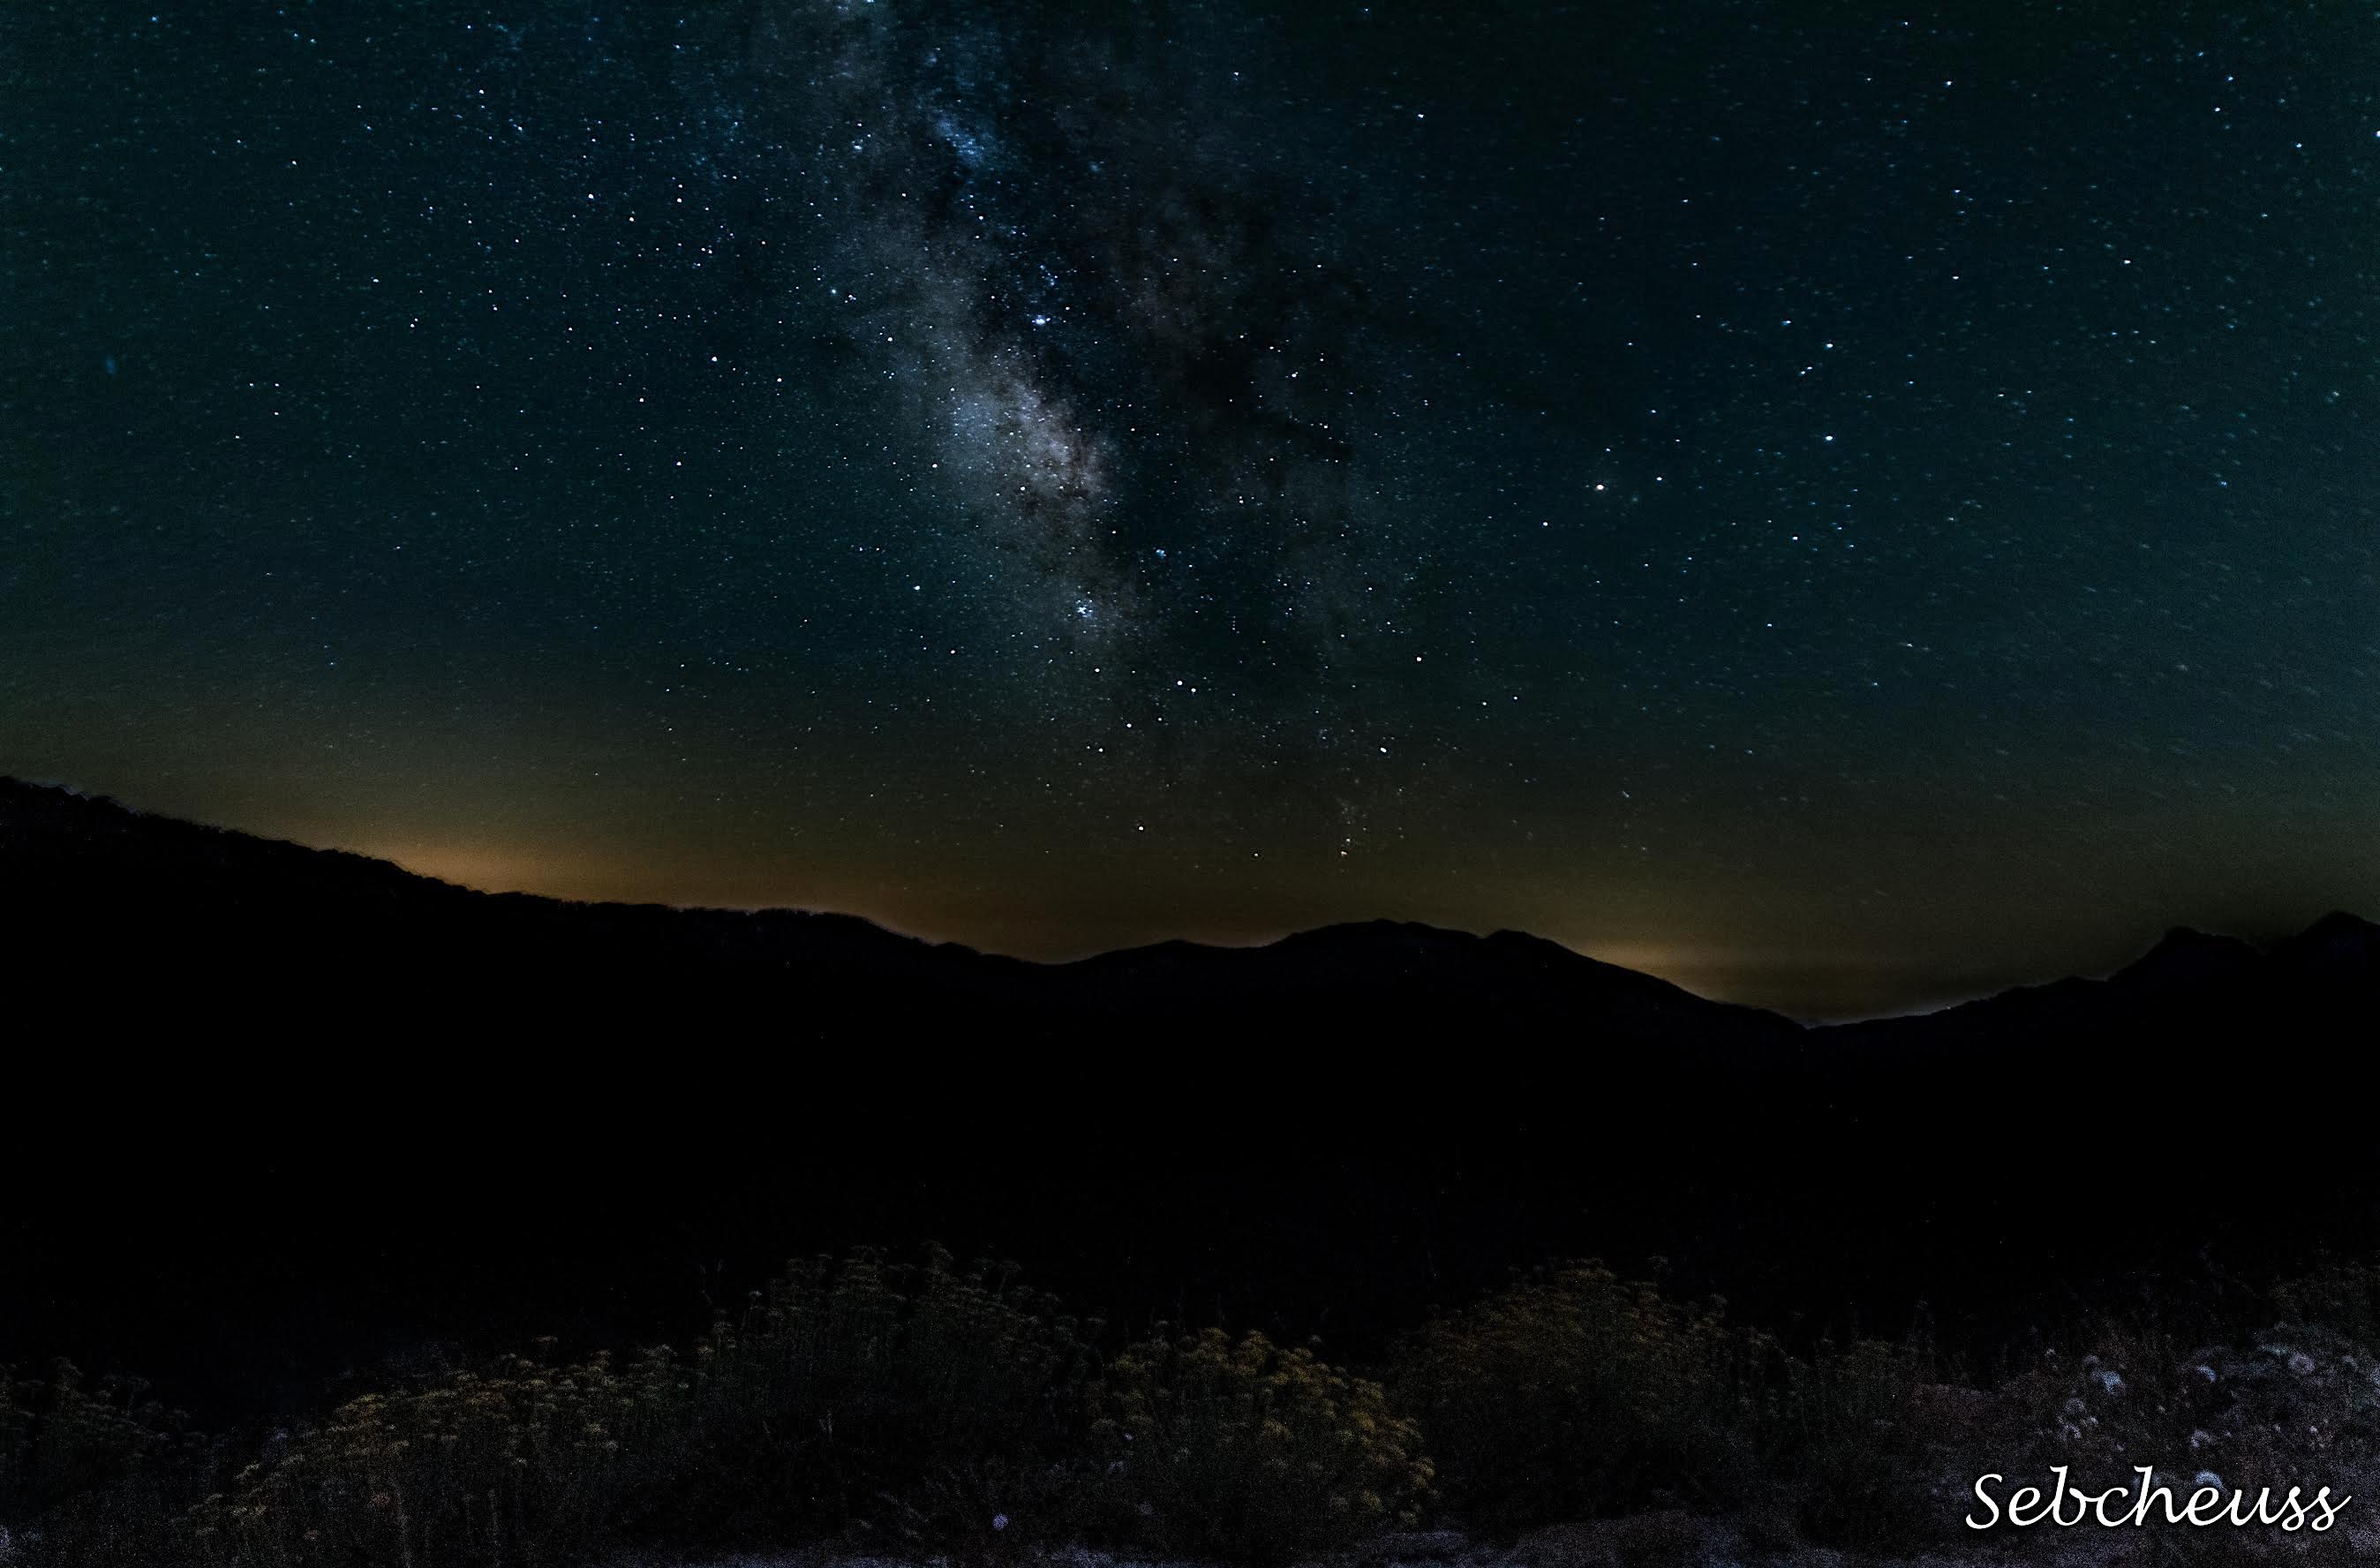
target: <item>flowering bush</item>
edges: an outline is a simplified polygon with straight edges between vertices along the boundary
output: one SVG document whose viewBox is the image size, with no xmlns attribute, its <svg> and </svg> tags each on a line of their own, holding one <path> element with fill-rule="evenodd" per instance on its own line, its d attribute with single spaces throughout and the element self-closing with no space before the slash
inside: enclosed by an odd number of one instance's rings
<svg viewBox="0 0 2380 1568">
<path fill-rule="evenodd" d="M 1155 1338 L 1123 1350 L 1106 1370 L 1097 1435 L 1105 1447 L 1110 1499 L 1143 1522 L 1138 1536 L 1167 1550 L 1248 1562 L 1270 1561 L 1349 1545 L 1386 1526 L 1415 1524 L 1433 1475 L 1414 1424 L 1392 1415 L 1381 1386 L 1331 1367 L 1303 1348 L 1280 1348 L 1257 1332 L 1234 1341 L 1217 1329 L 1196 1335 Z"/>
<path fill-rule="evenodd" d="M 107 1378 L 90 1387 L 73 1363 L 60 1360 L 48 1380 L 19 1380 L 11 1368 L 0 1366 L 0 1507 L 19 1513 L 38 1513 L 79 1494 L 121 1486 L 157 1471 L 183 1467 L 203 1460 L 205 1444 L 184 1429 L 183 1416 L 145 1397 L 148 1385 L 137 1379 Z"/>
<path fill-rule="evenodd" d="M 962 1545 L 1005 1511 L 1039 1526 L 1064 1517 L 1050 1477 L 1088 1471 L 1064 1446 L 1085 1431 L 1091 1344 L 1080 1325 L 981 1269 L 961 1273 L 937 1250 L 916 1268 L 891 1267 L 876 1253 L 793 1264 L 736 1319 L 720 1319 L 689 1356 L 659 1346 L 620 1368 L 606 1355 L 561 1367 L 524 1355 L 403 1392 L 366 1394 L 249 1465 L 194 1513 L 195 1538 L 208 1560 L 227 1564 L 488 1565 L 578 1561 L 605 1535 L 662 1532 L 678 1539 L 810 1538 L 845 1529 L 880 1532 L 905 1545 Z"/>
<path fill-rule="evenodd" d="M 91 1568 L 161 1563 L 180 1548 L 186 1538 L 177 1522 L 182 1500 L 195 1493 L 214 1463 L 214 1449 L 205 1439 L 186 1429 L 182 1416 L 146 1397 L 147 1385 L 136 1379 L 107 1378 L 89 1386 L 78 1367 L 60 1360 L 48 1380 L 22 1380 L 0 1367 L 0 1517 L 30 1524 L 21 1533 L 0 1529 L 9 1568 L 41 1568 L 71 1550 L 73 1562 Z"/>
<path fill-rule="evenodd" d="M 1717 1307 L 1689 1307 L 1665 1301 L 1651 1284 L 1624 1282 L 1597 1262 L 1583 1262 L 1531 1273 L 1483 1303 L 1434 1320 L 1403 1346 L 1392 1376 L 1401 1408 L 1418 1420 L 1444 1469 L 1450 1500 L 1477 1524 L 1505 1530 L 1596 1515 L 1642 1504 L 1664 1491 L 1700 1499 L 1732 1490 L 1732 1479 L 1753 1458 L 1755 1438 L 1772 1392 L 1777 1348 L 1763 1336 L 1725 1326 Z"/>
<path fill-rule="evenodd" d="M 339 1407 L 323 1426 L 275 1445 L 194 1511 L 192 1531 L 205 1558 L 225 1563 L 473 1564 L 563 1560 L 591 1542 L 624 1490 L 669 1477 L 681 1467 L 691 1392 L 669 1351 L 662 1348 L 618 1370 L 605 1355 L 565 1367 L 523 1355 L 403 1393 L 363 1395 Z"/>
<path fill-rule="evenodd" d="M 792 1264 L 736 1320 L 720 1319 L 696 1354 L 699 1464 L 680 1501 L 719 1521 L 742 1517 L 768 1532 L 855 1526 L 917 1545 L 979 1544 L 991 1536 L 1009 1542 L 1060 1530 L 1080 1477 L 1099 1326 L 1062 1314 L 1054 1299 L 1012 1288 L 1007 1273 L 981 1265 L 958 1271 L 946 1253 L 932 1248 L 917 1268 L 892 1267 L 876 1252 Z"/>
</svg>

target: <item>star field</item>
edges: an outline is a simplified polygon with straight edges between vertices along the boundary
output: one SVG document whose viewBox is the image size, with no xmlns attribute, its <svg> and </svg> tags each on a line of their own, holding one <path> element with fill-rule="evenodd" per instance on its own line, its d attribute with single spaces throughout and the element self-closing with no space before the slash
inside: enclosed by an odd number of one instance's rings
<svg viewBox="0 0 2380 1568">
<path fill-rule="evenodd" d="M 1047 957 L 1179 934 L 1235 940 L 1372 916 L 1531 930 L 1704 990 L 1816 1015 L 1899 1007 L 2119 961 L 2174 922 L 2266 936 L 2380 897 L 2380 19 L 2349 6 L 1330 6 L 728 0 L 674 7 L 294 5 L 243 12 L 152 4 L 26 6 L 0 57 L 0 771 L 109 792 L 142 807 L 382 855 L 455 881 L 587 896 L 846 908 L 907 930 Z"/>
</svg>

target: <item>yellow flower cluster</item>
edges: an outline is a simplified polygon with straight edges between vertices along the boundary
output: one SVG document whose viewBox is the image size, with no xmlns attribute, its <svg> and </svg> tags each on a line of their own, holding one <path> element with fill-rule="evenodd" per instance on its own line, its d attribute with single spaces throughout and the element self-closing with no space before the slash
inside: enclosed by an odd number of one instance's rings
<svg viewBox="0 0 2380 1568">
<path fill-rule="evenodd" d="M 1195 1335 L 1154 1339 L 1125 1348 L 1105 1369 L 1096 1433 L 1110 1455 L 1109 1474 L 1161 1526 L 1170 1544 L 1235 1557 L 1318 1550 L 1346 1544 L 1385 1525 L 1415 1523 L 1434 1475 L 1415 1424 L 1391 1413 L 1382 1386 L 1330 1367 L 1305 1348 L 1281 1348 L 1257 1332 L 1234 1339 L 1212 1329 Z"/>
<path fill-rule="evenodd" d="M 630 1465 L 681 1440 L 687 1400 L 673 1355 L 663 1346 L 618 1369 L 607 1354 L 566 1368 L 516 1355 L 483 1372 L 458 1372 L 434 1384 L 401 1392 L 368 1392 L 339 1406 L 326 1422 L 238 1473 L 229 1491 L 204 1500 L 190 1524 L 221 1562 L 298 1563 L 332 1560 L 401 1564 L 437 1557 L 514 1561 L 583 1539 Z"/>
</svg>

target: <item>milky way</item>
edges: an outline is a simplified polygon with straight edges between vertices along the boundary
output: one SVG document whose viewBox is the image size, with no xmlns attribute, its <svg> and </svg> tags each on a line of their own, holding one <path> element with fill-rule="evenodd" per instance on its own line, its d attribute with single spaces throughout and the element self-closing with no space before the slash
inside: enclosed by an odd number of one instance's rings
<svg viewBox="0 0 2380 1568">
<path fill-rule="evenodd" d="M 1361 278 L 1334 260 L 1328 169 L 1307 146 L 1280 156 L 1281 123 L 1197 80 L 1233 41 L 1215 18 L 1195 14 L 1175 23 L 1203 38 L 1051 33 L 1009 17 L 830 3 L 772 10 L 738 83 L 753 99 L 786 109 L 782 154 L 836 235 L 809 273 L 848 352 L 848 394 L 883 407 L 885 424 L 942 480 L 957 570 L 981 579 L 972 601 L 1017 643 L 1126 696 L 1227 690 L 1237 717 L 1281 735 L 1330 738 L 1314 716 L 1346 712 L 1341 669 L 1393 634 L 1419 527 L 1379 504 L 1395 463 L 1373 438 L 1380 413 L 1366 384 L 1400 329 L 1367 313 Z M 1254 107 L 1278 110 L 1281 82 L 1269 74 Z"/>
</svg>

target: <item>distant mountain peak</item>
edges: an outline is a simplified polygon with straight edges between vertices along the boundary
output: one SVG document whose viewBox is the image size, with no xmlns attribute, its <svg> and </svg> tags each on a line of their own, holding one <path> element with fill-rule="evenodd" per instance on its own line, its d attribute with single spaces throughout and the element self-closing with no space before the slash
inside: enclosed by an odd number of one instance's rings
<svg viewBox="0 0 2380 1568">
<path fill-rule="evenodd" d="M 2344 910 L 2333 910 L 2320 918 L 2301 934 L 2301 939 L 2320 942 L 2345 940 L 2366 944 L 2380 940 L 2380 925 Z"/>
<path fill-rule="evenodd" d="M 2380 982 L 2380 925 L 2344 911 L 2333 911 L 2275 948 L 2271 956 L 2277 966 L 2294 974 L 2331 980 L 2362 980 Z"/>
<path fill-rule="evenodd" d="M 2230 981 L 2255 969 L 2261 957 L 2254 946 L 2238 938 L 2210 934 L 2189 927 L 2175 927 L 2148 952 L 2110 978 L 2118 985 L 2160 988 Z"/>
</svg>

